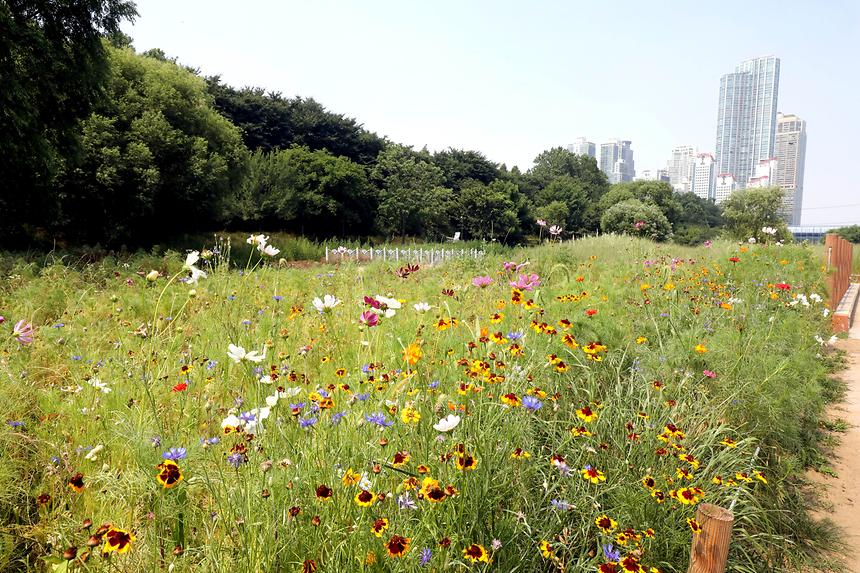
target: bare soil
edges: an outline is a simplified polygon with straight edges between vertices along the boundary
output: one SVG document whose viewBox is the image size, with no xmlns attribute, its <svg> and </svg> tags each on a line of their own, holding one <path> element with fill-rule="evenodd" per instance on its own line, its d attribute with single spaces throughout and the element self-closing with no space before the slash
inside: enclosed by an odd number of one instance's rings
<svg viewBox="0 0 860 573">
<path fill-rule="evenodd" d="M 838 434 L 839 444 L 834 450 L 831 465 L 837 477 L 810 471 L 810 479 L 826 488 L 826 506 L 817 517 L 830 519 L 843 530 L 846 547 L 843 557 L 847 572 L 860 573 L 860 565 L 856 558 L 860 556 L 860 320 L 856 320 L 848 339 L 837 342 L 837 347 L 847 352 L 848 364 L 841 376 L 846 385 L 845 401 L 830 407 L 828 414 L 830 420 L 844 420 L 849 426 L 846 432 Z"/>
</svg>

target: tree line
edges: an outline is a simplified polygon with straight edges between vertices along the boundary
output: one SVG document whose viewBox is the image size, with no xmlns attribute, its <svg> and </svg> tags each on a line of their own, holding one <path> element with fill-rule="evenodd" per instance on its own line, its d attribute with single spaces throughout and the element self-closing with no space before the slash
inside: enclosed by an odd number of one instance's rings
<svg viewBox="0 0 860 573">
<path fill-rule="evenodd" d="M 412 236 L 437 241 L 459 232 L 462 238 L 517 243 L 534 234 L 566 238 L 596 232 L 621 232 L 693 244 L 714 237 L 726 223 L 722 209 L 692 194 L 676 194 L 666 182 L 644 181 L 610 185 L 593 158 L 575 155 L 558 146 L 540 153 L 526 172 L 495 163 L 476 151 L 451 148 L 433 153 L 398 144 L 367 130 L 355 120 L 330 111 L 311 98 L 290 98 L 257 87 L 235 88 L 180 64 L 157 49 L 137 54 L 118 22 L 136 17 L 134 3 L 122 0 L 50 3 L 21 0 L 0 3 L 0 23 L 9 33 L 0 34 L 0 72 L 2 76 L 0 134 L 3 185 L 0 194 L 0 241 L 11 246 L 57 241 L 61 243 L 144 246 L 176 234 L 219 229 L 261 229 L 293 232 L 316 238 L 356 236 Z"/>
</svg>

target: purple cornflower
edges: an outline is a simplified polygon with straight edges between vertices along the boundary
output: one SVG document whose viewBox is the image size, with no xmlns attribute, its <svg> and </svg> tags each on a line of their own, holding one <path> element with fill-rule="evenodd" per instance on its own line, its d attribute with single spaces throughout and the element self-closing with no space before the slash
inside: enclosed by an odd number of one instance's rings
<svg viewBox="0 0 860 573">
<path fill-rule="evenodd" d="M 433 389 L 434 389 L 438 388 L 439 384 L 439 380 L 433 380 L 428 384 L 428 388 Z"/>
<path fill-rule="evenodd" d="M 428 547 L 426 547 L 421 550 L 419 555 L 420 561 L 420 566 L 424 567 L 428 566 L 431 560 L 433 555 L 432 550 Z"/>
<path fill-rule="evenodd" d="M 211 370 L 215 368 L 215 366 L 219 363 L 215 360 L 209 360 L 206 364 L 206 366 L 207 370 Z"/>
<path fill-rule="evenodd" d="M 201 438 L 200 440 L 201 446 L 202 444 L 204 448 L 220 443 L 220 439 L 217 437 L 213 437 L 209 438 Z"/>
<path fill-rule="evenodd" d="M 519 331 L 512 331 L 507 334 L 507 337 L 511 340 L 517 340 L 522 339 L 524 335 L 523 332 Z"/>
<path fill-rule="evenodd" d="M 408 492 L 404 492 L 397 497 L 397 501 L 399 509 L 409 509 L 413 510 L 417 509 L 417 505 Z"/>
<path fill-rule="evenodd" d="M 338 412 L 332 415 L 331 424 L 335 425 L 339 424 L 341 420 L 347 413 L 346 411 L 341 411 L 343 412 Z"/>
<path fill-rule="evenodd" d="M 299 420 L 299 424 L 301 428 L 305 428 L 312 427 L 318 421 L 317 417 L 310 417 L 308 418 L 303 418 Z"/>
<path fill-rule="evenodd" d="M 566 500 L 552 499 L 551 504 L 554 508 L 559 510 L 566 511 L 570 510 L 573 506 L 568 502 Z"/>
<path fill-rule="evenodd" d="M 284 297 L 280 295 L 275 295 L 272 297 L 274 301 L 278 302 L 282 301 Z"/>
<path fill-rule="evenodd" d="M 356 394 L 355 397 L 358 401 L 364 401 L 368 399 L 369 399 L 371 394 L 369 392 L 365 393 Z"/>
<path fill-rule="evenodd" d="M 367 422 L 375 424 L 383 428 L 386 428 L 391 426 L 395 423 L 387 419 L 384 413 L 378 412 L 374 414 L 365 414 L 365 419 Z"/>
<path fill-rule="evenodd" d="M 620 560 L 621 556 L 620 550 L 616 549 L 612 544 L 603 544 L 602 548 L 605 559 L 608 561 L 618 562 Z"/>
<path fill-rule="evenodd" d="M 175 447 L 170 449 L 162 454 L 162 458 L 168 460 L 176 461 L 181 460 L 186 458 L 187 452 L 186 447 Z"/>
<path fill-rule="evenodd" d="M 246 423 L 254 422 L 256 419 L 256 415 L 249 411 L 245 412 L 243 412 L 238 415 L 239 419 Z"/>
<path fill-rule="evenodd" d="M 14 420 L 7 420 L 7 424 L 11 427 L 14 428 L 19 428 L 24 426 L 24 423 L 20 421 Z"/>
<path fill-rule="evenodd" d="M 527 395 L 522 398 L 522 406 L 529 410 L 533 412 L 536 411 L 542 407 L 542 402 L 538 399 L 533 396 Z"/>
<path fill-rule="evenodd" d="M 227 463 L 235 469 L 239 468 L 245 460 L 243 455 L 239 453 L 233 453 L 227 457 Z"/>
</svg>

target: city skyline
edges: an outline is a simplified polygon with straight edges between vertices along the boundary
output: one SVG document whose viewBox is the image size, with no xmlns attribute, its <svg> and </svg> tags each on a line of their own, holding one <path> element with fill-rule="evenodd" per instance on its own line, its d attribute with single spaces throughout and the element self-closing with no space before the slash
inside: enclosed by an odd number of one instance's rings
<svg viewBox="0 0 860 573">
<path fill-rule="evenodd" d="M 293 96 L 312 97 L 333 111 L 351 117 L 390 140 L 433 151 L 449 147 L 478 150 L 493 161 L 526 170 L 541 151 L 570 143 L 573 137 L 587 135 L 595 144 L 617 135 L 631 141 L 639 169 L 661 169 L 673 147 L 684 143 L 713 154 L 719 78 L 739 62 L 765 54 L 777 54 L 781 61 L 779 112 L 800 114 L 813 134 L 807 149 L 803 224 L 854 222 L 860 220 L 860 203 L 850 175 L 828 167 L 828 161 L 847 146 L 847 138 L 860 128 L 860 118 L 850 112 L 860 80 L 849 74 L 860 35 L 860 7 L 842 0 L 819 5 L 797 2 L 727 3 L 703 21 L 704 7 L 694 4 L 657 8 L 630 1 L 611 6 L 537 1 L 525 9 L 513 2 L 477 2 L 464 5 L 443 0 L 429 7 L 384 1 L 358 6 L 348 2 L 323 1 L 316 3 L 250 1 L 244 10 L 228 10 L 226 5 L 192 0 L 177 4 L 140 0 L 138 22 L 124 26 L 139 52 L 156 47 L 206 75 L 220 74 L 224 82 L 240 87 L 251 85 Z M 600 46 L 610 21 L 614 40 L 601 49 L 601 58 L 569 55 L 568 40 L 573 34 L 585 45 Z M 732 29 L 732 42 L 725 41 L 725 29 Z M 741 11 L 747 16 L 740 20 L 732 16 Z M 804 33 L 788 32 L 800 25 Z"/>
</svg>

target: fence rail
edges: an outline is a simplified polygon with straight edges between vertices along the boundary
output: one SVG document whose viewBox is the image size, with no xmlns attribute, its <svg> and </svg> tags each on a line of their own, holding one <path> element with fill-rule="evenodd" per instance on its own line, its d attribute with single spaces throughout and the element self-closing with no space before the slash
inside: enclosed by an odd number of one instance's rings
<svg viewBox="0 0 860 573">
<path fill-rule="evenodd" d="M 325 251 L 325 262 L 358 261 L 371 261 L 375 260 L 392 261 L 401 261 L 410 263 L 429 264 L 434 264 L 456 259 L 480 259 L 485 255 L 485 251 L 477 248 L 466 249 L 468 248 L 455 249 L 442 247 L 438 248 L 413 248 L 385 247 L 353 248 L 339 247 L 333 250 L 326 246 Z"/>
</svg>

